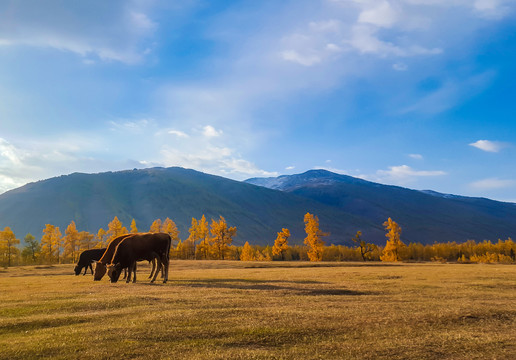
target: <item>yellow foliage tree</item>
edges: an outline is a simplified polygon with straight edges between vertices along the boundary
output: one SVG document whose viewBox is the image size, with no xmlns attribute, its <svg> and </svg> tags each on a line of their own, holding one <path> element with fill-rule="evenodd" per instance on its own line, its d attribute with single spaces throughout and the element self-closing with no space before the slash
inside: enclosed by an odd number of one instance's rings
<svg viewBox="0 0 516 360">
<path fill-rule="evenodd" d="M 74 220 L 68 226 L 65 231 L 64 244 L 63 259 L 68 260 L 74 263 L 78 260 L 80 249 L 80 236 L 79 232 L 76 227 Z"/>
<path fill-rule="evenodd" d="M 324 242 L 322 239 L 323 236 L 327 236 L 330 234 L 322 232 L 319 228 L 319 221 L 318 217 L 308 213 L 304 215 L 305 231 L 307 235 L 304 241 L 308 248 L 307 254 L 311 262 L 312 261 L 321 261 L 322 259 L 324 247 Z"/>
<path fill-rule="evenodd" d="M 236 235 L 237 227 L 228 227 L 224 217 L 220 216 L 220 219 L 217 221 L 213 219 L 212 220 L 210 231 L 212 235 L 211 239 L 214 247 L 216 251 L 216 255 L 218 259 L 224 260 L 225 253 L 231 244 L 232 242 L 232 238 Z"/>
<path fill-rule="evenodd" d="M 240 260 L 243 261 L 252 261 L 256 260 L 255 253 L 253 249 L 247 241 L 246 242 L 243 247 L 242 251 L 240 255 Z"/>
<path fill-rule="evenodd" d="M 95 236 L 87 231 L 83 231 L 79 233 L 79 243 L 80 249 L 81 251 L 95 248 L 96 244 L 97 245 L 95 241 L 94 240 Z"/>
<path fill-rule="evenodd" d="M 162 227 L 162 223 L 161 219 L 157 219 L 152 222 L 154 223 L 152 223 L 149 231 L 155 233 L 161 232 Z"/>
<path fill-rule="evenodd" d="M 16 245 L 20 243 L 20 240 L 16 238 L 15 234 L 9 227 L 5 227 L 3 231 L 0 231 L 0 251 L 2 259 L 2 263 L 7 264 L 7 266 L 12 266 L 14 258 L 18 255 L 19 251 L 16 246 Z"/>
<path fill-rule="evenodd" d="M 55 262 L 59 263 L 60 257 L 60 253 L 62 245 L 62 235 L 58 227 L 50 224 L 46 224 L 41 241 L 41 252 L 44 260 L 51 263 Z"/>
<path fill-rule="evenodd" d="M 403 259 L 400 254 L 400 250 L 406 246 L 400 239 L 402 229 L 398 224 L 389 217 L 387 221 L 383 225 L 388 231 L 386 235 L 388 239 L 385 247 L 380 258 L 383 261 L 399 261 Z"/>
<path fill-rule="evenodd" d="M 179 231 L 174 221 L 167 217 L 163 223 L 161 227 L 161 232 L 168 233 L 171 237 L 172 241 L 178 241 L 179 239 Z"/>
<path fill-rule="evenodd" d="M 282 231 L 277 233 L 277 237 L 275 241 L 274 245 L 272 248 L 272 254 L 278 256 L 276 255 L 281 255 L 281 260 L 284 260 L 284 257 L 285 253 L 288 249 L 288 238 L 290 237 L 290 233 L 289 229 L 285 228 L 282 228 Z"/>
<path fill-rule="evenodd" d="M 106 233 L 107 236 L 106 243 L 108 243 L 112 240 L 117 237 L 128 233 L 128 231 L 126 227 L 124 227 L 117 217 L 116 215 L 113 220 L 108 224 L 108 230 Z"/>
<path fill-rule="evenodd" d="M 208 259 L 209 248 L 210 236 L 208 224 L 204 215 L 201 216 L 203 217 L 199 220 L 192 218 L 192 222 L 189 231 L 189 239 L 194 245 L 194 252 L 196 258 L 201 258 Z M 201 244 L 197 247 L 195 246 L 198 241 Z"/>
<path fill-rule="evenodd" d="M 96 238 L 97 239 L 97 243 L 96 247 L 101 248 L 105 246 L 107 246 L 108 241 L 107 240 L 107 236 L 106 231 L 102 228 L 100 228 L 97 233 Z"/>
<path fill-rule="evenodd" d="M 130 227 L 130 232 L 133 233 L 138 233 L 138 231 L 135 220 L 133 217 Z"/>
</svg>

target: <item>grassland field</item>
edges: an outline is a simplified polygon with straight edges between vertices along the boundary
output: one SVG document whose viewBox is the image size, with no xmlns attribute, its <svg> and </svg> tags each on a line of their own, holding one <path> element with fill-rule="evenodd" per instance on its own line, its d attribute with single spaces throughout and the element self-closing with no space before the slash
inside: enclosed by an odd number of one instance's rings
<svg viewBox="0 0 516 360">
<path fill-rule="evenodd" d="M 109 283 L 107 278 L 95 283 L 90 275 L 73 276 L 73 265 L 31 266 L 0 269 L 0 359 L 318 359 L 516 359 L 516 265 L 452 264 L 423 263 L 419 264 L 271 262 L 205 261 L 171 261 L 169 283 L 150 284 L 147 278 L 150 268 L 140 262 L 137 283 Z"/>
</svg>

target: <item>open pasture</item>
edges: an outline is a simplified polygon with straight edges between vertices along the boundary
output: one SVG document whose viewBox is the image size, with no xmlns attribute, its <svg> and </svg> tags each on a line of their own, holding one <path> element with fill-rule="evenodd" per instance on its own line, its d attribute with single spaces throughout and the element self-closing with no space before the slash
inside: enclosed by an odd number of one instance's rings
<svg viewBox="0 0 516 360">
<path fill-rule="evenodd" d="M 197 261 L 171 261 L 169 283 L 150 284 L 147 278 L 149 266 L 139 265 L 137 284 L 109 283 L 107 278 L 94 283 L 91 275 L 73 276 L 73 265 L 37 266 L 0 269 L 0 359 L 54 358 L 59 359 L 300 359 L 516 359 L 516 266 L 502 265 L 337 263 Z"/>
</svg>

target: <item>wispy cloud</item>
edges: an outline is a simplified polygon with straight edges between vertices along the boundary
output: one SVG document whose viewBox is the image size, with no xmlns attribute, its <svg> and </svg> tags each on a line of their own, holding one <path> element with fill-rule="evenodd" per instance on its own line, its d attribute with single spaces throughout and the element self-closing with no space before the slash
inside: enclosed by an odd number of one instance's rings
<svg viewBox="0 0 516 360">
<path fill-rule="evenodd" d="M 408 156 L 413 159 L 418 160 L 423 160 L 423 156 L 420 154 L 409 154 Z"/>
<path fill-rule="evenodd" d="M 170 130 L 169 129 L 168 134 L 174 135 L 181 138 L 189 138 L 189 135 L 182 131 L 176 130 Z"/>
<path fill-rule="evenodd" d="M 444 171 L 440 170 L 418 170 L 414 169 L 407 165 L 402 165 L 400 166 L 390 166 L 388 170 L 378 170 L 376 174 L 376 180 L 380 182 L 391 183 L 402 185 L 409 183 L 413 181 L 418 178 L 426 177 L 430 177 L 443 176 L 448 174 Z"/>
<path fill-rule="evenodd" d="M 43 6 L 22 2 L 8 2 L 9 11 L 0 10 L 0 44 L 4 46 L 25 46 L 51 48 L 61 51 L 66 51 L 74 53 L 92 63 L 91 57 L 104 61 L 116 61 L 128 64 L 135 64 L 140 62 L 148 52 L 151 41 L 147 42 L 153 35 L 158 25 L 146 14 L 147 6 L 141 2 L 134 1 L 126 2 L 112 1 L 104 3 L 100 10 L 98 2 L 92 1 L 80 5 L 70 1 L 65 7 L 58 1 L 50 0 Z"/>
<path fill-rule="evenodd" d="M 500 189 L 514 187 L 516 186 L 516 181 L 514 180 L 507 180 L 496 178 L 489 178 L 481 180 L 470 183 L 470 187 L 476 190 L 487 190 Z"/>
<path fill-rule="evenodd" d="M 491 152 L 496 153 L 503 149 L 503 148 L 507 146 L 508 145 L 502 142 L 486 140 L 479 140 L 477 141 L 469 144 L 469 145 L 486 152 Z"/>
<path fill-rule="evenodd" d="M 258 168 L 255 164 L 240 157 L 234 150 L 227 147 L 208 146 L 204 148 L 194 149 L 188 152 L 169 146 L 165 146 L 161 151 L 163 157 L 162 161 L 165 166 L 180 166 L 194 169 L 212 174 L 231 177 L 231 178 L 244 179 L 250 177 L 267 177 L 278 176 L 278 173 L 265 171 Z"/>
</svg>

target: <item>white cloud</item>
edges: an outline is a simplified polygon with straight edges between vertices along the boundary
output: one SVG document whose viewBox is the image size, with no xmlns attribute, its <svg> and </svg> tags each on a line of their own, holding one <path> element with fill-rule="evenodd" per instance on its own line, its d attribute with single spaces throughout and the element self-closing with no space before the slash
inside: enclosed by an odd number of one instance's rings
<svg viewBox="0 0 516 360">
<path fill-rule="evenodd" d="M 169 129 L 168 134 L 174 135 L 181 138 L 189 138 L 189 135 L 184 132 L 177 130 L 170 130 Z"/>
<path fill-rule="evenodd" d="M 287 170 L 291 170 L 295 169 L 295 166 L 288 166 L 284 169 Z"/>
<path fill-rule="evenodd" d="M 129 64 L 140 63 L 145 56 L 145 50 L 150 48 L 144 44 L 152 37 L 158 25 L 146 15 L 147 5 L 138 1 L 127 2 L 111 1 L 105 2 L 99 11 L 98 2 L 92 1 L 78 5 L 74 2 L 67 2 L 65 7 L 60 1 L 50 0 L 43 6 L 22 2 L 10 2 L 8 11 L 0 10 L 0 43 L 5 46 L 27 46 L 53 49 L 72 52 L 87 60 L 91 64 L 92 56 L 104 61 L 117 61 Z"/>
<path fill-rule="evenodd" d="M 469 144 L 469 145 L 484 151 L 487 152 L 491 152 L 495 153 L 499 152 L 502 148 L 506 146 L 504 143 L 496 141 L 484 140 L 479 140 L 477 141 Z"/>
<path fill-rule="evenodd" d="M 23 185 L 29 182 L 43 179 L 76 171 L 86 171 L 94 164 L 98 166 L 100 162 L 93 159 L 85 155 L 84 152 L 93 151 L 102 147 L 97 140 L 93 140 L 94 136 L 77 137 L 70 134 L 62 139 L 32 140 L 25 138 L 18 144 L 12 143 L 0 138 L 0 193 Z M 104 167 L 104 170 L 113 170 L 116 166 L 110 164 Z"/>
<path fill-rule="evenodd" d="M 489 178 L 481 180 L 471 183 L 470 186 L 471 187 L 477 190 L 489 190 L 506 188 L 515 187 L 516 185 L 516 181 L 514 180 L 506 180 L 495 178 Z"/>
<path fill-rule="evenodd" d="M 288 50 L 281 52 L 282 59 L 289 61 L 297 63 L 301 65 L 307 66 L 311 66 L 317 64 L 321 62 L 321 58 L 317 55 L 316 54 L 308 55 L 310 54 L 305 55 L 301 54 L 294 50 Z"/>
<path fill-rule="evenodd" d="M 125 119 L 116 121 L 109 121 L 110 128 L 112 131 L 127 132 L 133 133 L 138 134 L 136 133 L 141 133 L 152 124 L 156 123 L 154 119 L 147 119 L 143 119 L 133 120 L 129 120 Z"/>
<path fill-rule="evenodd" d="M 218 137 L 222 135 L 224 131 L 220 130 L 216 130 L 213 126 L 209 125 L 207 125 L 203 127 L 203 135 L 210 138 L 213 137 Z"/>
<path fill-rule="evenodd" d="M 381 27 L 389 28 L 398 21 L 398 13 L 394 8 L 389 1 L 383 0 L 385 1 L 379 1 L 373 2 L 374 6 L 370 8 L 364 10 L 360 13 L 358 18 L 358 22 L 363 23 L 367 23 L 375 25 Z"/>
<path fill-rule="evenodd" d="M 408 156 L 413 159 L 418 160 L 422 160 L 423 158 L 424 157 L 420 154 L 409 154 Z"/>
<path fill-rule="evenodd" d="M 244 179 L 248 177 L 264 176 L 267 177 L 278 176 L 277 172 L 270 172 L 259 169 L 253 163 L 242 158 L 236 154 L 234 150 L 226 147 L 209 146 L 205 148 L 194 149 L 190 147 L 190 151 L 179 150 L 166 145 L 161 152 L 163 156 L 163 162 L 165 166 L 179 166 L 194 169 L 208 173 L 223 176 L 228 176 L 233 178 Z"/>
<path fill-rule="evenodd" d="M 418 178 L 423 177 L 428 177 L 443 176 L 447 174 L 446 172 L 439 170 L 416 170 L 406 165 L 402 165 L 400 166 L 393 166 L 389 167 L 389 170 L 378 170 L 376 175 L 377 177 L 377 181 L 382 182 L 393 183 L 402 185 L 410 182 Z"/>
</svg>

